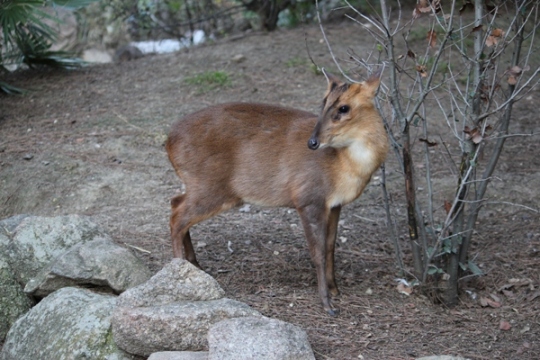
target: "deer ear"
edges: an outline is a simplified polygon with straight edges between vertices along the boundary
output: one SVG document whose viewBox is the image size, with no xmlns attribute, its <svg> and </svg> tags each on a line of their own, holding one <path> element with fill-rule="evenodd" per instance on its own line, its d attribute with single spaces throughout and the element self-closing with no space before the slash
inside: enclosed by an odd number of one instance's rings
<svg viewBox="0 0 540 360">
<path fill-rule="evenodd" d="M 362 82 L 362 88 L 365 93 L 371 98 L 375 97 L 375 95 L 380 84 L 382 71 L 378 69 L 378 71 L 372 74 L 366 81 Z"/>
<path fill-rule="evenodd" d="M 327 88 L 327 94 L 334 90 L 337 86 L 341 84 L 342 82 L 339 78 L 328 72 L 323 68 L 322 67 L 322 72 L 327 80 L 328 85 Z"/>
</svg>

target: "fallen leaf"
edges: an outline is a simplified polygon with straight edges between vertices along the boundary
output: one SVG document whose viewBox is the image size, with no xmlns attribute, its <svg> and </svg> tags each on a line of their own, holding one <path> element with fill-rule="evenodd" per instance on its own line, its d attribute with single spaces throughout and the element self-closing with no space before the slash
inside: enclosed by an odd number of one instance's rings
<svg viewBox="0 0 540 360">
<path fill-rule="evenodd" d="M 490 294 L 490 297 L 495 301 L 500 303 L 501 301 L 499 297 L 494 294 Z"/>
<path fill-rule="evenodd" d="M 487 307 L 488 305 L 488 299 L 484 297 L 481 297 L 479 300 L 481 306 L 483 307 Z"/>
<path fill-rule="evenodd" d="M 501 320 L 500 324 L 499 329 L 502 330 L 506 331 L 511 329 L 511 324 L 509 322 L 502 320 Z"/>
<path fill-rule="evenodd" d="M 506 290 L 502 290 L 502 292 L 506 297 L 510 298 L 514 298 L 515 296 L 515 295 L 512 291 Z"/>
<path fill-rule="evenodd" d="M 515 278 L 511 278 L 513 279 L 509 279 L 509 284 L 511 284 L 513 286 L 527 286 L 532 285 L 533 281 L 531 279 L 527 278 L 521 278 L 523 279 Z"/>
<path fill-rule="evenodd" d="M 409 296 L 411 294 L 413 289 L 400 282 L 397 286 L 397 289 L 399 293 Z"/>
<path fill-rule="evenodd" d="M 480 300 L 480 304 L 482 307 L 486 307 L 488 306 L 494 308 L 500 308 L 501 306 L 501 304 L 500 303 L 490 299 L 486 297 L 481 297 Z"/>
<path fill-rule="evenodd" d="M 540 297 L 540 291 L 536 291 L 536 292 L 532 294 L 529 296 L 528 296 L 527 300 L 530 302 L 534 300 L 539 297 Z"/>
</svg>

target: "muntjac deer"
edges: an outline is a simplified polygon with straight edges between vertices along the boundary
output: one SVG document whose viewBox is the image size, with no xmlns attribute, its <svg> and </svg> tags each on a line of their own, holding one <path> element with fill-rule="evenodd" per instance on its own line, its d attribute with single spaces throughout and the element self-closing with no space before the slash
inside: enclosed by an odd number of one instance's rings
<svg viewBox="0 0 540 360">
<path fill-rule="evenodd" d="M 319 116 L 291 108 L 251 103 L 231 103 L 212 106 L 187 116 L 172 127 L 165 147 L 171 162 L 185 186 L 185 192 L 171 200 L 172 212 L 170 224 L 174 257 L 181 257 L 200 267 L 196 259 L 189 231 L 190 227 L 221 212 L 247 202 L 258 205 L 296 208 L 301 218 L 311 257 L 316 269 L 319 293 L 324 309 L 331 315 L 338 314 L 331 304 L 330 295 L 339 295 L 334 273 L 334 250 L 341 207 L 358 198 L 374 173 L 384 160 L 388 150 L 387 136 L 380 116 L 372 103 L 380 81 L 377 75 L 364 82 L 351 84 L 341 82 L 331 75 L 327 74 L 328 86 Z"/>
</svg>

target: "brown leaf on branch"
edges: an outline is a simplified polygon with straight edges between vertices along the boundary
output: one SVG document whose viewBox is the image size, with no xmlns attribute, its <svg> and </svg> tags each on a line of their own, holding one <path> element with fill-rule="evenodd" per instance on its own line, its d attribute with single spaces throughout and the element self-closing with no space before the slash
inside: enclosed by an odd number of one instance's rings
<svg viewBox="0 0 540 360">
<path fill-rule="evenodd" d="M 416 57 L 415 53 L 411 50 L 409 49 L 407 52 L 407 56 L 413 59 L 417 58 Z"/>
<path fill-rule="evenodd" d="M 503 30 L 498 28 L 494 29 L 493 29 L 490 34 L 486 39 L 486 46 L 490 47 L 494 45 L 497 45 L 499 41 L 504 35 L 505 34 Z"/>
<path fill-rule="evenodd" d="M 503 30 L 499 28 L 498 28 L 491 30 L 491 36 L 497 37 L 499 38 L 503 36 L 505 35 L 503 34 L 505 34 Z"/>
<path fill-rule="evenodd" d="M 466 0 L 463 4 L 461 8 L 459 10 L 459 15 L 461 16 L 463 12 L 469 8 L 470 9 L 474 9 L 474 6 L 470 0 Z"/>
<path fill-rule="evenodd" d="M 483 27 L 483 25 L 479 25 L 475 27 L 472 29 L 472 32 L 480 31 Z"/>
<path fill-rule="evenodd" d="M 437 43 L 437 36 L 435 32 L 436 31 L 431 30 L 429 31 L 428 32 L 427 37 L 428 43 L 431 48 L 435 48 L 435 47 Z"/>
<path fill-rule="evenodd" d="M 522 68 L 516 65 L 512 67 L 507 71 L 511 74 L 515 76 L 518 76 L 522 74 L 523 70 Z"/>
<path fill-rule="evenodd" d="M 491 93 L 499 90 L 500 89 L 500 85 L 498 84 L 496 84 L 494 88 L 492 86 L 485 84 L 480 88 L 480 98 L 485 102 L 489 101 Z"/>
<path fill-rule="evenodd" d="M 440 12 L 441 8 L 440 4 L 441 0 L 419 0 L 413 11 L 413 18 L 417 18 L 423 14 L 431 13 L 433 10 L 435 13 Z"/>
<path fill-rule="evenodd" d="M 517 79 L 522 73 L 523 69 L 520 67 L 516 65 L 509 69 L 507 72 L 509 75 L 508 80 L 508 84 L 512 85 L 516 85 L 517 81 Z"/>
<path fill-rule="evenodd" d="M 463 131 L 467 136 L 466 137 L 467 140 L 469 140 L 473 141 L 473 143 L 477 144 L 481 142 L 483 138 L 481 133 L 479 129 L 475 127 L 476 128 L 471 129 L 467 126 L 466 125 Z"/>
<path fill-rule="evenodd" d="M 419 138 L 419 141 L 424 142 L 426 143 L 428 147 L 433 147 L 438 145 L 438 143 L 434 141 L 431 141 L 427 139 L 421 138 Z"/>
<path fill-rule="evenodd" d="M 420 73 L 421 77 L 427 77 L 427 70 L 426 66 L 422 65 L 416 65 L 416 70 Z"/>
<path fill-rule="evenodd" d="M 446 212 L 446 214 L 449 214 L 452 208 L 452 203 L 447 201 L 446 199 L 444 202 L 444 208 Z"/>
</svg>

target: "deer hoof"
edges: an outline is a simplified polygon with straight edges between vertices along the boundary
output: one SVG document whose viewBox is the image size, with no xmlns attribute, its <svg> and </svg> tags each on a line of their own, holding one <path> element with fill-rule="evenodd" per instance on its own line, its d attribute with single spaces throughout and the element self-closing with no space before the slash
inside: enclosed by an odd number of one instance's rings
<svg viewBox="0 0 540 360">
<path fill-rule="evenodd" d="M 331 308 L 327 310 L 327 312 L 330 316 L 335 317 L 339 315 L 340 311 L 339 309 L 333 309 Z"/>
</svg>

